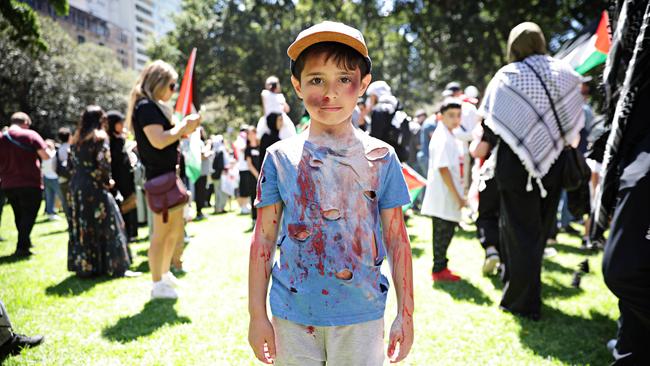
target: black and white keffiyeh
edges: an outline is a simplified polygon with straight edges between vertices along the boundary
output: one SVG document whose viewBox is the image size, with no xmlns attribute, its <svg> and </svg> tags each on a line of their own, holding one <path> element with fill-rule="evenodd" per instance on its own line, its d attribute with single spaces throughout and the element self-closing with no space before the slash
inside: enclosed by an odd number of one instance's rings
<svg viewBox="0 0 650 366">
<path fill-rule="evenodd" d="M 485 124 L 509 146 L 521 160 L 526 169 L 533 178 L 539 179 L 545 176 L 562 151 L 566 143 L 570 143 L 575 140 L 584 124 L 583 100 L 579 88 L 581 81 L 580 75 L 573 70 L 569 64 L 546 55 L 532 55 L 522 61 L 509 64 L 500 69 L 489 83 L 479 111 L 485 119 Z M 530 67 L 533 67 L 544 81 L 552 98 L 565 135 L 562 136 L 545 90 L 535 73 Z"/>
<path fill-rule="evenodd" d="M 639 92 L 648 87 L 650 81 L 647 70 L 650 63 L 650 2 L 646 0 L 623 1 L 619 0 L 610 11 L 611 28 L 613 31 L 612 42 L 603 74 L 605 97 L 606 124 L 610 129 L 607 139 L 600 176 L 601 180 L 595 196 L 593 208 L 594 223 L 591 228 L 591 238 L 599 238 L 609 226 L 609 221 L 615 206 L 620 177 L 619 165 L 625 148 L 632 148 L 623 143 L 629 136 L 628 132 L 630 123 L 648 123 L 647 115 L 631 114 L 638 105 L 649 101 L 637 98 Z"/>
</svg>

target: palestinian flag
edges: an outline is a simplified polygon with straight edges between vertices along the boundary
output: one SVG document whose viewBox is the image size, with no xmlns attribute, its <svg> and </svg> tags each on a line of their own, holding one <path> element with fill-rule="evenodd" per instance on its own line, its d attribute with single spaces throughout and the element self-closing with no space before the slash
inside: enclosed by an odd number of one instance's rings
<svg viewBox="0 0 650 366">
<path fill-rule="evenodd" d="M 186 116 L 197 111 L 192 102 L 193 94 L 193 74 L 196 55 L 196 47 L 192 51 L 186 67 L 175 109 L 175 117 L 180 121 Z M 201 152 L 203 145 L 199 129 L 196 129 L 189 137 L 189 147 L 182 149 L 185 162 L 185 173 L 189 180 L 193 183 L 197 181 L 201 173 Z"/>
<path fill-rule="evenodd" d="M 593 68 L 605 62 L 611 45 L 611 39 L 608 31 L 609 19 L 607 11 L 603 11 L 600 21 L 589 25 L 572 40 L 563 45 L 556 55 L 556 57 L 564 60 L 570 63 L 573 68 L 579 73 L 583 75 Z"/>
<path fill-rule="evenodd" d="M 413 204 L 426 185 L 426 179 L 405 163 L 402 163 L 402 172 L 406 181 L 411 200 L 409 204 L 403 206 L 403 212 L 407 211 Z"/>
</svg>

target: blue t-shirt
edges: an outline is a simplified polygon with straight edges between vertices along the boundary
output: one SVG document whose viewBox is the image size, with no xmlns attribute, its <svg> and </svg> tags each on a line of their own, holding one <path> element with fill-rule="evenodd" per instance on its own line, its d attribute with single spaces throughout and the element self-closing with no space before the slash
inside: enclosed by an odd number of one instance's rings
<svg viewBox="0 0 650 366">
<path fill-rule="evenodd" d="M 386 254 L 381 231 L 380 210 L 402 206 L 411 201 L 396 153 L 390 145 L 356 130 L 357 144 L 337 150 L 319 146 L 307 140 L 308 130 L 301 134 L 274 144 L 267 151 L 259 179 L 256 207 L 264 207 L 281 201 L 284 206 L 280 233 L 277 244 L 281 254 L 273 265 L 270 298 L 271 309 L 274 316 L 302 324 L 320 326 L 334 326 L 349 325 L 383 318 L 389 285 L 386 277 L 381 274 L 380 268 Z"/>
</svg>

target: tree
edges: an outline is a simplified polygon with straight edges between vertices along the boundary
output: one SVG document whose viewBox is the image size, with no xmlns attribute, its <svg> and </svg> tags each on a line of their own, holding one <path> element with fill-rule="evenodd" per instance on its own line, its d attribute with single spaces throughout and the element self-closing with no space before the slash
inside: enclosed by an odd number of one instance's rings
<svg viewBox="0 0 650 366">
<path fill-rule="evenodd" d="M 3 20 L 0 23 L 0 32 L 7 32 L 9 36 L 20 48 L 29 49 L 33 51 L 46 51 L 49 44 L 43 39 L 41 30 L 36 13 L 30 6 L 17 0 L 5 0 L 0 2 L 0 15 Z M 68 0 L 47 0 L 59 16 L 64 16 L 68 14 L 69 10 Z"/>
<path fill-rule="evenodd" d="M 407 20 L 407 30 L 414 38 L 414 45 L 420 58 L 430 60 L 432 76 L 431 80 L 438 88 L 452 80 L 458 80 L 465 84 L 473 83 L 482 89 L 498 69 L 507 63 L 505 56 L 508 35 L 512 28 L 523 21 L 532 21 L 540 25 L 545 34 L 551 53 L 558 49 L 560 44 L 591 21 L 598 18 L 607 5 L 607 0 L 535 0 L 527 2 L 512 0 L 490 1 L 454 1 L 450 0 L 434 1 L 410 0 L 397 0 L 395 4 L 395 14 L 404 14 Z"/>
<path fill-rule="evenodd" d="M 521 21 L 534 20 L 544 29 L 552 52 L 567 36 L 598 16 L 605 6 L 605 0 L 557 0 L 521 2 L 513 0 L 491 1 L 454 1 L 396 0 L 389 2 L 370 0 L 337 0 L 327 1 L 305 0 L 184 0 L 180 14 L 175 18 L 176 28 L 162 43 L 151 47 L 150 56 L 166 58 L 182 72 L 192 47 L 197 48 L 195 101 L 220 101 L 212 104 L 210 116 L 218 120 L 213 126 L 229 126 L 236 129 L 242 123 L 255 124 L 261 114 L 260 92 L 267 76 L 274 75 L 279 77 L 292 110 L 290 116 L 296 121 L 303 112 L 302 104 L 291 89 L 286 49 L 302 29 L 324 20 L 336 20 L 356 27 L 363 32 L 373 63 L 373 80 L 386 80 L 408 113 L 440 99 L 440 91 L 448 81 L 457 80 L 483 88 L 494 73 L 505 63 L 505 48 L 509 30 Z M 223 109 L 217 113 L 216 105 Z"/>
<path fill-rule="evenodd" d="M 33 128 L 46 137 L 52 137 L 60 126 L 76 124 L 85 106 L 91 104 L 97 104 L 106 109 L 126 110 L 126 97 L 135 78 L 133 72 L 124 71 L 110 49 L 91 44 L 77 45 L 58 25 L 46 18 L 40 18 L 44 40 L 49 45 L 48 49 L 36 55 L 18 46 L 5 34 L 0 34 L 0 52 L 4 57 L 0 58 L 0 93 L 3 97 L 0 101 L 0 122 L 7 122 L 11 114 L 16 111 L 26 112 L 33 119 Z"/>
</svg>

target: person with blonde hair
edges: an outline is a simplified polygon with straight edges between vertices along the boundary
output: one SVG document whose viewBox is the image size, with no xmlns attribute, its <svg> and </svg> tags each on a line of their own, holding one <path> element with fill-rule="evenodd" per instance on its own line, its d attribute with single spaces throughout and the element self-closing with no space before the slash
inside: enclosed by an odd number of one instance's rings
<svg viewBox="0 0 650 366">
<path fill-rule="evenodd" d="M 171 99 L 176 86 L 178 75 L 172 66 L 161 60 L 156 60 L 145 67 L 132 90 L 126 119 L 135 135 L 141 160 L 145 168 L 145 174 L 147 181 L 171 172 L 176 172 L 179 158 L 179 141 L 182 137 L 191 133 L 199 126 L 201 119 L 200 115 L 192 114 L 175 123 L 172 119 L 172 111 L 165 103 Z M 153 213 L 153 226 L 148 254 L 153 283 L 151 298 L 178 298 L 177 293 L 174 288 L 178 282 L 170 270 L 170 265 L 176 244 L 183 239 L 184 230 L 183 211 L 183 203 L 174 207 L 170 207 L 167 213 Z"/>
</svg>

